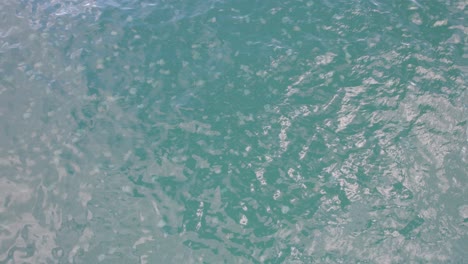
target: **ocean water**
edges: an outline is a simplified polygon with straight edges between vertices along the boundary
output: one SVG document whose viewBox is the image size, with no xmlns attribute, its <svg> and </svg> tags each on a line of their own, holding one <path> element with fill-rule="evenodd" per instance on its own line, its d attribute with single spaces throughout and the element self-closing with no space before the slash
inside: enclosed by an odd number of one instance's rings
<svg viewBox="0 0 468 264">
<path fill-rule="evenodd" d="M 0 263 L 338 263 L 468 263 L 468 139 L 467 132 L 468 96 L 466 81 L 468 71 L 467 4 L 466 0 L 371 0 L 273 1 L 238 0 L 1 0 L 0 13 Z"/>
</svg>

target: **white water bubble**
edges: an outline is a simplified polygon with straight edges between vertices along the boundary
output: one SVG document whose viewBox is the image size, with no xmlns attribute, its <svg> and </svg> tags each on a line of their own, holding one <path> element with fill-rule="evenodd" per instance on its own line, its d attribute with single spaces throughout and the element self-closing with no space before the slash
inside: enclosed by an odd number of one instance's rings
<svg viewBox="0 0 468 264">
<path fill-rule="evenodd" d="M 459 209 L 459 213 L 462 218 L 467 219 L 468 219 L 468 205 L 462 205 L 464 206 L 460 206 Z"/>
<path fill-rule="evenodd" d="M 158 221 L 157 226 L 160 228 L 164 227 L 166 224 L 166 222 L 162 219 Z"/>
<path fill-rule="evenodd" d="M 124 186 L 121 187 L 121 188 L 123 192 L 127 193 L 131 193 L 132 190 L 130 186 L 126 185 Z"/>
<path fill-rule="evenodd" d="M 414 24 L 418 25 L 422 25 L 423 22 L 419 14 L 417 13 L 413 15 L 412 14 L 411 20 Z"/>
<path fill-rule="evenodd" d="M 448 22 L 448 20 L 446 19 L 442 20 L 440 20 L 435 22 L 433 26 L 433 27 L 437 27 L 446 26 Z"/>
<path fill-rule="evenodd" d="M 247 225 L 248 221 L 247 217 L 244 215 L 242 215 L 239 223 L 242 225 L 245 225 L 243 226 Z"/>
<path fill-rule="evenodd" d="M 280 190 L 276 190 L 273 196 L 273 199 L 276 200 L 281 196 L 281 191 Z"/>
</svg>

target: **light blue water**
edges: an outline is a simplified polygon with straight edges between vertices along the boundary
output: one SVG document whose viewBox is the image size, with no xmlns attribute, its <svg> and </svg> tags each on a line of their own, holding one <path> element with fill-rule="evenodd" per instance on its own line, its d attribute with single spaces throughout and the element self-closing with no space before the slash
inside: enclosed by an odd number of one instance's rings
<svg viewBox="0 0 468 264">
<path fill-rule="evenodd" d="M 465 263 L 468 257 L 467 132 L 468 95 L 466 91 L 467 57 L 466 2 L 459 1 L 146 1 L 135 0 L 97 1 L 25 1 L 3 0 L 0 5 L 0 263 Z"/>
</svg>

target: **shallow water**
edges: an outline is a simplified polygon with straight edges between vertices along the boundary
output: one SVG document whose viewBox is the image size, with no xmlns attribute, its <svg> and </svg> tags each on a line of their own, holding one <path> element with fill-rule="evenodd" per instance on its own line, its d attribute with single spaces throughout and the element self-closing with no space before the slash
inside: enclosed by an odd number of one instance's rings
<svg viewBox="0 0 468 264">
<path fill-rule="evenodd" d="M 467 129 L 468 95 L 466 91 L 467 55 L 466 3 L 462 1 L 289 1 L 52 1 L 4 0 L 0 5 L 0 251 L 0 263 L 428 263 L 463 263 L 468 258 Z"/>
</svg>

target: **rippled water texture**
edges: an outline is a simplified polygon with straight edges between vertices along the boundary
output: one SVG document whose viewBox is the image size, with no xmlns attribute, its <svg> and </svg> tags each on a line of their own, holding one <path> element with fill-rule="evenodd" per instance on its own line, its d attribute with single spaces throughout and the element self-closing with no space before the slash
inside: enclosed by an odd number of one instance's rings
<svg viewBox="0 0 468 264">
<path fill-rule="evenodd" d="M 340 1 L 276 1 L 176 0 L 172 1 L 106 0 L 2 0 L 0 10 L 0 263 L 383 263 L 462 263 L 468 260 L 467 126 L 468 96 L 466 91 L 467 59 L 466 0 L 400 1 L 366 0 Z"/>
</svg>

